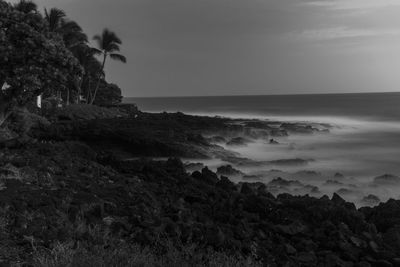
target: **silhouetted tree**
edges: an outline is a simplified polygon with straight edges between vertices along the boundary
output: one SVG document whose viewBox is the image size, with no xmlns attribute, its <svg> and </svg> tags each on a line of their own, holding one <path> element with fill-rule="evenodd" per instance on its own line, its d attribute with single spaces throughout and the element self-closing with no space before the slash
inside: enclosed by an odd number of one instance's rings
<svg viewBox="0 0 400 267">
<path fill-rule="evenodd" d="M 33 1 L 25 0 L 21 0 L 16 4 L 15 3 L 14 8 L 19 11 L 27 14 L 30 13 L 36 13 L 37 11 L 37 6 Z"/>
<path fill-rule="evenodd" d="M 63 18 L 67 17 L 66 16 L 65 12 L 63 10 L 56 8 L 52 8 L 48 11 L 47 9 L 43 10 L 45 11 L 45 18 L 48 24 L 49 28 L 50 31 L 53 32 L 57 32 L 57 31 L 61 25 Z"/>
<path fill-rule="evenodd" d="M 122 97 L 121 90 L 116 84 L 108 83 L 104 80 L 102 80 L 99 87 L 96 98 L 94 102 L 95 105 L 104 106 L 108 106 L 117 104 L 121 102 L 122 101 Z"/>
<path fill-rule="evenodd" d="M 6 119 L 14 107 L 18 105 L 24 105 L 38 95 L 55 89 L 64 90 L 70 80 L 81 74 L 81 68 L 79 63 L 73 55 L 65 46 L 63 41 L 59 35 L 49 32 L 46 22 L 39 13 L 27 13 L 21 12 L 9 4 L 2 0 L 0 0 L 0 91 L 0 124 Z"/>
<path fill-rule="evenodd" d="M 122 42 L 118 36 L 113 32 L 107 29 L 104 29 L 101 35 L 94 36 L 94 40 L 96 40 L 98 45 L 98 49 L 94 50 L 103 57 L 101 69 L 103 73 L 105 65 L 108 56 L 112 59 L 126 63 L 126 57 L 116 52 L 120 51 L 120 46 Z M 106 75 L 99 73 L 95 90 L 90 103 L 93 104 L 95 100 L 97 93 L 101 80 Z"/>
</svg>

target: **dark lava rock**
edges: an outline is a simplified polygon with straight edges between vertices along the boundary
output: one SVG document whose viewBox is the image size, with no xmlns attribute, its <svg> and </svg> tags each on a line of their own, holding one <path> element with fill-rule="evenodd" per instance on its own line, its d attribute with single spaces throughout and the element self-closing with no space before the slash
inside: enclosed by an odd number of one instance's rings
<svg viewBox="0 0 400 267">
<path fill-rule="evenodd" d="M 215 185 L 219 180 L 216 174 L 208 169 L 208 167 L 206 167 L 202 169 L 201 173 L 199 172 L 195 172 L 191 175 L 195 178 L 202 181 L 203 182 L 213 185 Z"/>
<path fill-rule="evenodd" d="M 224 176 L 219 179 L 215 173 L 206 168 L 189 175 L 179 159 L 173 158 L 166 161 L 157 161 L 145 159 L 123 161 L 115 156 L 109 164 L 99 151 L 105 150 L 105 143 L 98 146 L 97 142 L 107 142 L 107 150 L 114 152 L 128 144 L 141 156 L 154 152 L 151 145 L 157 143 L 157 148 L 177 149 L 190 141 L 189 149 L 202 140 L 185 132 L 195 132 L 204 128 L 217 132 L 225 120 L 196 118 L 182 114 L 142 114 L 138 118 L 127 120 L 117 119 L 108 125 L 105 121 L 71 126 L 77 140 L 90 139 L 85 143 L 58 141 L 33 143 L 26 147 L 2 150 L 0 154 L 0 167 L 6 176 L 17 172 L 30 174 L 17 179 L 13 178 L 1 180 L 0 209 L 1 222 L 0 233 L 0 247 L 9 249 L 19 255 L 8 257 L 31 265 L 32 257 L 36 250 L 51 250 L 54 244 L 86 244 L 105 248 L 115 239 L 130 245 L 153 246 L 159 247 L 159 236 L 165 236 L 175 246 L 196 244 L 196 251 L 209 252 L 208 248 L 244 257 L 256 256 L 264 266 L 369 266 L 397 266 L 400 255 L 399 243 L 400 201 L 390 200 L 375 207 L 358 209 L 335 193 L 331 200 L 326 197 L 319 198 L 281 194 L 275 198 L 263 183 L 243 183 L 237 186 Z M 296 182 L 281 179 L 273 182 L 280 186 L 299 186 Z M 101 243 L 98 233 L 90 229 L 104 229 L 107 239 L 105 244 Z M 120 141 L 120 145 L 110 142 L 108 138 Z M 242 126 L 229 126 L 233 132 Z M 3 261 L 3 248 L 0 257 Z M 120 131 L 119 127 L 128 127 Z M 59 134 L 71 134 L 67 131 Z"/>
<path fill-rule="evenodd" d="M 380 198 L 375 195 L 371 194 L 367 196 L 366 196 L 362 199 L 362 203 L 365 205 L 370 206 L 374 206 L 380 203 Z"/>
<path fill-rule="evenodd" d="M 273 139 L 270 139 L 269 142 L 269 144 L 279 144 L 279 142 Z"/>
<path fill-rule="evenodd" d="M 191 163 L 185 163 L 184 166 L 187 171 L 191 172 L 195 171 L 199 171 L 203 169 L 205 167 L 203 163 L 193 163 L 189 162 Z"/>
<path fill-rule="evenodd" d="M 346 188 L 341 188 L 335 192 L 337 193 L 335 194 L 342 195 L 351 195 L 355 193 L 355 192 Z"/>
<path fill-rule="evenodd" d="M 366 220 L 374 224 L 380 232 L 386 232 L 390 228 L 396 225 L 400 225 L 400 200 L 395 200 L 391 199 L 384 203 L 380 203 L 379 205 L 372 208 L 366 207 L 359 209 L 366 216 Z"/>
<path fill-rule="evenodd" d="M 240 171 L 236 169 L 235 169 L 230 165 L 225 165 L 217 168 L 217 174 L 222 175 L 231 176 L 235 176 L 242 175 L 244 174 Z"/>
<path fill-rule="evenodd" d="M 303 186 L 302 182 L 290 180 L 286 180 L 280 177 L 274 179 L 267 184 L 267 187 L 282 187 L 299 186 Z"/>
<path fill-rule="evenodd" d="M 334 193 L 331 200 L 335 203 L 341 205 L 346 203 L 347 202 L 336 193 Z"/>
<path fill-rule="evenodd" d="M 273 128 L 272 130 L 271 128 L 270 134 L 271 136 L 276 137 L 283 137 L 288 136 L 288 132 L 284 129 L 277 128 Z"/>
</svg>

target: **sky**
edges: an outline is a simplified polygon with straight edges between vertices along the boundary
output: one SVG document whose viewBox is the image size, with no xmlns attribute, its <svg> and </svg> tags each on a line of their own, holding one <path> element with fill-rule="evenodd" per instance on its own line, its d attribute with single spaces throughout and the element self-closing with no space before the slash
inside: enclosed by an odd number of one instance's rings
<svg viewBox="0 0 400 267">
<path fill-rule="evenodd" d="M 400 91 L 400 0 L 35 0 L 41 9 L 55 7 L 63 9 L 70 18 L 78 22 L 90 37 L 100 32 L 106 27 L 116 32 L 123 39 L 122 52 L 128 59 L 128 64 L 109 61 L 106 66 L 107 80 L 120 86 L 124 96 L 187 96 L 210 95 L 250 95 L 318 93 L 375 92 Z"/>
</svg>

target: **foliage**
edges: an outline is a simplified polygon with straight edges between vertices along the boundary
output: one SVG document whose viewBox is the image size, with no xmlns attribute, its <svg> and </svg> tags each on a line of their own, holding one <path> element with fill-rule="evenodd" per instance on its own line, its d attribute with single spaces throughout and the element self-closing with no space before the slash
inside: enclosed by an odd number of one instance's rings
<svg viewBox="0 0 400 267">
<path fill-rule="evenodd" d="M 54 90 L 65 90 L 67 86 L 68 81 L 81 74 L 82 70 L 77 60 L 70 51 L 66 48 L 62 39 L 59 35 L 49 32 L 47 23 L 39 13 L 33 12 L 26 13 L 18 10 L 2 0 L 0 2 L 0 85 L 4 90 L 1 91 L 0 98 L 2 104 L 13 104 L 24 105 L 34 97 L 44 92 L 48 92 Z"/>
<path fill-rule="evenodd" d="M 113 32 L 107 29 L 104 29 L 101 35 L 94 36 L 94 40 L 96 40 L 98 44 L 98 49 L 93 49 L 96 53 L 103 56 L 103 60 L 102 62 L 101 69 L 103 72 L 105 65 L 108 55 L 112 59 L 126 63 L 126 57 L 116 52 L 120 51 L 120 46 L 122 43 L 121 39 Z M 91 99 L 91 104 L 93 104 L 96 98 L 102 78 L 103 78 L 101 74 L 99 74 L 97 80 L 97 84 L 93 95 Z"/>
<path fill-rule="evenodd" d="M 35 3 L 30 0 L 21 0 L 16 4 L 12 5 L 3 0 L 0 1 L 0 126 L 5 121 L 16 106 L 23 106 L 33 102 L 34 97 L 41 94 L 46 98 L 51 97 L 62 98 L 67 105 L 71 102 L 80 103 L 80 95 L 86 96 L 88 103 L 105 105 L 121 102 L 120 89 L 115 85 L 109 85 L 104 79 L 104 67 L 107 57 L 124 62 L 126 62 L 125 57 L 118 53 L 121 41 L 115 33 L 106 29 L 103 34 L 94 38 L 99 42 L 99 50 L 89 46 L 87 36 L 78 23 L 67 18 L 66 14 L 63 10 L 55 8 L 45 9 L 43 15 L 39 12 Z M 103 57 L 103 63 L 99 62 L 95 57 L 100 53 Z M 100 99 L 94 102 L 100 87 Z"/>
<path fill-rule="evenodd" d="M 94 102 L 95 105 L 104 106 L 114 105 L 120 103 L 122 100 L 121 90 L 116 84 L 108 83 L 104 80 L 102 80 L 99 87 L 96 98 Z"/>
</svg>

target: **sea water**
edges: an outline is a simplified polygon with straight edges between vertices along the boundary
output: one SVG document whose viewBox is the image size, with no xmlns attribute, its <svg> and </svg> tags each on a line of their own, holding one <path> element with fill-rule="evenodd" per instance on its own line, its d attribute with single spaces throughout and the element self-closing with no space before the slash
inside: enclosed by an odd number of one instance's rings
<svg viewBox="0 0 400 267">
<path fill-rule="evenodd" d="M 280 171 L 268 166 L 240 169 L 249 174 L 258 175 L 260 181 L 266 183 L 278 176 L 290 180 L 299 180 L 307 184 L 318 186 L 323 193 L 330 194 L 343 188 L 349 190 L 341 195 L 345 198 L 356 202 L 369 194 L 374 194 L 384 201 L 390 198 L 400 198 L 400 184 L 392 183 L 377 186 L 373 182 L 375 177 L 385 174 L 400 175 L 400 93 L 369 93 L 367 94 L 341 94 L 295 95 L 247 96 L 187 97 L 145 98 L 126 98 L 125 103 L 136 103 L 141 110 L 151 112 L 159 112 L 163 111 L 174 112 L 180 111 L 189 114 L 216 116 L 222 116 L 234 118 L 255 118 L 265 120 L 275 120 L 293 122 L 310 122 L 327 123 L 333 126 L 329 133 L 302 135 L 291 135 L 287 137 L 278 138 L 280 145 L 271 145 L 265 141 L 260 141 L 241 147 L 226 147 L 250 159 L 265 161 L 294 158 L 313 159 L 307 166 L 289 166 L 276 168 Z M 341 182 L 337 186 L 327 185 L 326 181 L 334 179 L 336 173 L 342 173 L 346 180 Z M 225 162 L 215 161 L 204 162 L 215 169 Z M 315 175 L 306 175 L 311 173 Z"/>
</svg>

